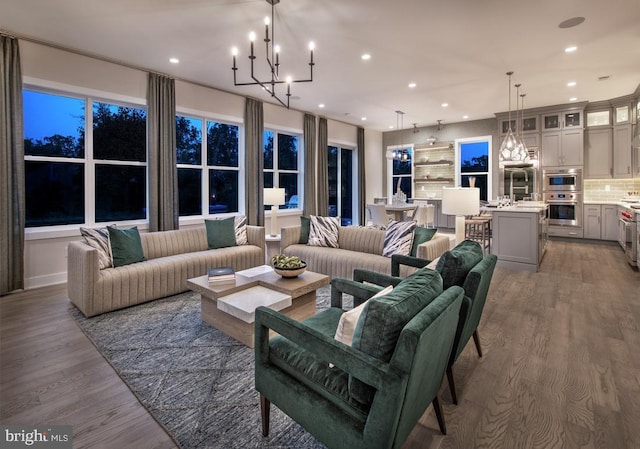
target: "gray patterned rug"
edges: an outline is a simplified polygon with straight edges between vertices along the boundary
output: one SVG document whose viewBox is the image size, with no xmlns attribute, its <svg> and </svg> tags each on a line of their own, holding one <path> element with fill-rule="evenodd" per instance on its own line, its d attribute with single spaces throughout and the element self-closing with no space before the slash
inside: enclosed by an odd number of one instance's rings
<svg viewBox="0 0 640 449">
<path fill-rule="evenodd" d="M 69 311 L 80 327 L 145 407 L 182 449 L 283 448 L 300 449 L 325 447 L 293 421 L 272 405 L 269 438 L 262 437 L 258 394 L 254 389 L 254 351 L 201 320 L 199 295 L 189 292 L 87 319 L 72 305 Z M 318 290 L 318 308 L 329 307 L 329 286 Z"/>
</svg>

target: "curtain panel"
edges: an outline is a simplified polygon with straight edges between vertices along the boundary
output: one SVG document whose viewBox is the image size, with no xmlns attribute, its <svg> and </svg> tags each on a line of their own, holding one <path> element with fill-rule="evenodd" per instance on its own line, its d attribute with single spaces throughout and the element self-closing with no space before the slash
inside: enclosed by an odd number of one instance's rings
<svg viewBox="0 0 640 449">
<path fill-rule="evenodd" d="M 22 82 L 21 66 L 18 40 L 10 36 L 0 35 L 0 87 L 0 156 L 0 295 L 5 295 L 15 290 L 24 289 L 24 245 L 25 223 L 25 181 Z"/>
<path fill-rule="evenodd" d="M 309 114 L 305 114 L 303 127 L 304 137 L 304 199 L 303 216 L 316 215 L 316 169 L 317 163 L 316 156 L 316 116 Z"/>
<path fill-rule="evenodd" d="M 358 189 L 358 203 L 359 223 L 362 225 L 366 224 L 366 190 L 365 167 L 365 131 L 363 127 L 358 127 L 357 132 L 357 149 L 358 165 L 357 163 L 358 175 L 357 183 Z"/>
<path fill-rule="evenodd" d="M 148 134 L 149 194 L 149 231 L 160 231 L 173 230 L 179 228 L 179 215 L 176 160 L 176 139 L 175 118 L 176 114 L 175 97 L 175 84 L 174 80 L 162 75 L 148 73 L 148 121 L 147 130 Z"/>
<path fill-rule="evenodd" d="M 245 105 L 245 115 L 244 119 L 245 127 L 245 197 L 247 224 L 258 226 L 264 226 L 264 216 L 263 193 L 264 184 L 263 167 L 263 151 L 264 146 L 263 139 L 264 130 L 263 103 L 255 99 L 247 98 Z"/>
<path fill-rule="evenodd" d="M 328 197 L 328 191 L 329 187 L 328 182 L 328 137 L 327 118 L 320 118 L 318 127 L 317 176 L 317 185 L 316 189 L 317 193 L 317 214 L 323 216 L 328 216 L 329 212 Z"/>
</svg>

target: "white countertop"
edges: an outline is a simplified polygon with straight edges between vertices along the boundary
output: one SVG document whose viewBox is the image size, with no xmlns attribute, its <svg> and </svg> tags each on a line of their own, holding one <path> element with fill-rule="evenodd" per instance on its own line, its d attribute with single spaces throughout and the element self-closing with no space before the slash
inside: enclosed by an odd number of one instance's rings
<svg viewBox="0 0 640 449">
<path fill-rule="evenodd" d="M 483 211 L 492 212 L 505 212 L 528 213 L 539 213 L 546 210 L 548 207 L 548 205 L 530 205 L 524 206 L 514 205 L 516 206 L 511 206 L 499 208 L 495 207 L 483 207 L 479 208 Z"/>
</svg>

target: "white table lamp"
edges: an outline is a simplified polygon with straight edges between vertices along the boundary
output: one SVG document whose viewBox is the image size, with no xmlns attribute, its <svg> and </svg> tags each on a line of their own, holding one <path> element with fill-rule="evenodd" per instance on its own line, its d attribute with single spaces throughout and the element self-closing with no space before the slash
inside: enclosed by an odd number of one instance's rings
<svg viewBox="0 0 640 449">
<path fill-rule="evenodd" d="M 285 188 L 264 188 L 263 194 L 264 200 L 264 205 L 271 206 L 271 212 L 270 235 L 275 237 L 277 234 L 277 211 L 279 206 L 285 204 Z"/>
<path fill-rule="evenodd" d="M 465 237 L 465 216 L 477 215 L 479 212 L 480 192 L 479 188 L 464 188 L 460 187 L 452 188 L 443 187 L 442 202 L 442 213 L 448 215 L 456 215 L 455 226 L 456 245 L 462 242 Z"/>
</svg>

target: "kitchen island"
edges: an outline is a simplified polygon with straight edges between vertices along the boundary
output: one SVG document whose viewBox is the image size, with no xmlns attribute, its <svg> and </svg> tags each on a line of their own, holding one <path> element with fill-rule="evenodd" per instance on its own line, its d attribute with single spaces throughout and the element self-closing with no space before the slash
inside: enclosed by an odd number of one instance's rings
<svg viewBox="0 0 640 449">
<path fill-rule="evenodd" d="M 492 214 L 492 236 L 493 240 L 492 251 L 498 258 L 497 265 L 506 268 L 534 271 L 538 270 L 546 249 L 548 230 L 548 206 L 542 203 L 535 203 L 518 203 L 518 205 L 500 208 L 486 208 L 485 210 Z"/>
</svg>

